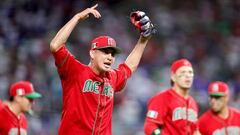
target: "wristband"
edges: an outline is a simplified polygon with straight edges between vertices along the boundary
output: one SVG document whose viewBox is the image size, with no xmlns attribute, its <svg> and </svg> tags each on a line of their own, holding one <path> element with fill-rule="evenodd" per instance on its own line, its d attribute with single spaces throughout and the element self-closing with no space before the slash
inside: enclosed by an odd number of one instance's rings
<svg viewBox="0 0 240 135">
<path fill-rule="evenodd" d="M 159 129 L 155 129 L 152 134 L 153 135 L 160 135 L 161 134 L 161 130 L 158 128 Z"/>
</svg>

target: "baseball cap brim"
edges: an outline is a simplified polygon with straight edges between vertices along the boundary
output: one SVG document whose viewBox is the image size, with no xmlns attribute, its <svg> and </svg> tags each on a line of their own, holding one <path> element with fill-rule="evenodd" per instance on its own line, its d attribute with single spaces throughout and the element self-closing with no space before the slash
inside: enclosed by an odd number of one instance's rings
<svg viewBox="0 0 240 135">
<path fill-rule="evenodd" d="M 225 96 L 226 94 L 225 93 L 215 92 L 213 93 L 208 94 L 211 96 Z"/>
<path fill-rule="evenodd" d="M 42 95 L 40 93 L 35 92 L 31 93 L 24 96 L 30 99 L 34 99 L 42 97 Z"/>
<path fill-rule="evenodd" d="M 98 50 L 110 48 L 114 50 L 116 54 L 120 54 L 121 53 L 121 49 L 117 47 L 109 46 L 103 46 L 105 47 L 101 47 L 95 48 Z"/>
</svg>

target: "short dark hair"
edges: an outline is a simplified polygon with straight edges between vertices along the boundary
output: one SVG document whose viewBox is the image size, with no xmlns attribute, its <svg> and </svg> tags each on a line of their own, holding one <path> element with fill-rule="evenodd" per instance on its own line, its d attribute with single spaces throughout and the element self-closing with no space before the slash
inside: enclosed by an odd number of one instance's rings
<svg viewBox="0 0 240 135">
<path fill-rule="evenodd" d="M 9 100 L 11 103 L 14 99 L 14 97 L 12 96 L 11 97 L 10 95 Z"/>
<path fill-rule="evenodd" d="M 170 81 L 170 85 L 173 86 L 174 85 L 174 81 L 171 79 Z"/>
</svg>

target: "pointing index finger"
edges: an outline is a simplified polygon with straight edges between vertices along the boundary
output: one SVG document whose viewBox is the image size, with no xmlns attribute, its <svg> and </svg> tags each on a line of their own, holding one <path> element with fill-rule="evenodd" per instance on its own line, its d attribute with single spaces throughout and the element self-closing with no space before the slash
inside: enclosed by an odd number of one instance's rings
<svg viewBox="0 0 240 135">
<path fill-rule="evenodd" d="M 95 4 L 92 8 L 91 6 L 91 9 L 95 9 L 98 5 L 99 4 Z"/>
</svg>

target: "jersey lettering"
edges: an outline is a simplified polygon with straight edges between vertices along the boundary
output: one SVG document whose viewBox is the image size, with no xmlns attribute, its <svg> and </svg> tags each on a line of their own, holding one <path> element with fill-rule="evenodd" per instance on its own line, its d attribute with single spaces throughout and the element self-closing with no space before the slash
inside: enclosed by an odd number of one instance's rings
<svg viewBox="0 0 240 135">
<path fill-rule="evenodd" d="M 186 107 L 178 107 L 174 109 L 172 119 L 174 121 L 183 119 L 184 120 L 188 119 L 189 121 L 193 122 L 197 121 L 197 114 L 194 110 L 189 108 L 189 110 L 188 108 L 186 112 Z"/>
<path fill-rule="evenodd" d="M 9 131 L 8 135 L 18 135 L 18 128 L 11 128 Z M 25 129 L 21 128 L 20 129 L 20 135 L 27 135 L 27 131 Z"/>
<path fill-rule="evenodd" d="M 239 135 L 240 133 L 240 127 L 234 126 L 227 126 L 229 127 L 224 128 L 226 127 L 219 129 L 215 130 L 213 133 L 213 135 L 226 135 L 225 132 L 227 132 L 227 135 Z"/>
<path fill-rule="evenodd" d="M 85 81 L 84 86 L 82 91 L 85 92 L 95 92 L 93 93 L 99 94 L 99 86 L 101 83 L 97 81 L 94 82 L 90 79 L 89 79 Z"/>
<path fill-rule="evenodd" d="M 89 79 L 85 81 L 84 86 L 82 91 L 85 92 L 94 92 L 95 94 L 99 94 L 100 88 L 101 82 L 95 81 L 91 81 L 93 80 Z M 112 98 L 114 93 L 114 91 L 112 87 L 109 83 L 108 83 L 104 85 L 104 89 L 101 94 L 108 97 Z"/>
<path fill-rule="evenodd" d="M 110 84 L 105 84 L 104 89 L 102 93 L 102 95 L 108 96 L 108 97 L 112 98 L 113 97 L 113 93 L 114 93 L 113 89 Z"/>
</svg>

